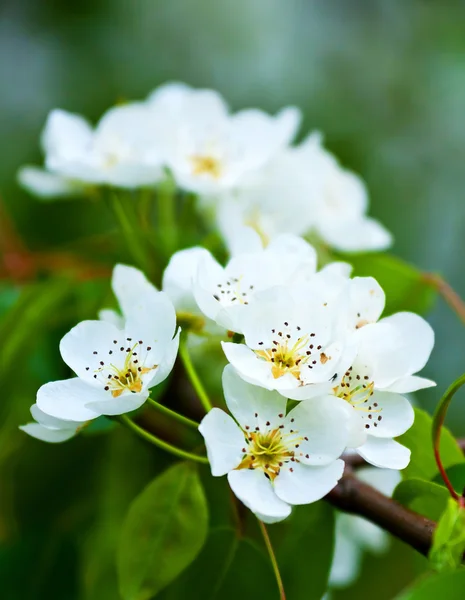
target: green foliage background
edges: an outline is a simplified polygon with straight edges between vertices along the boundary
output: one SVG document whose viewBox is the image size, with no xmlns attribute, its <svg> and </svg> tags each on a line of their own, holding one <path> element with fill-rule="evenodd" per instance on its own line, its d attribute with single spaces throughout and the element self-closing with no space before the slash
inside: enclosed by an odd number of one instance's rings
<svg viewBox="0 0 465 600">
<path fill-rule="evenodd" d="M 296 104 L 304 110 L 304 132 L 318 128 L 325 133 L 328 147 L 366 179 L 371 195 L 372 211 L 395 235 L 394 253 L 428 271 L 439 271 L 464 296 L 465 156 L 465 5 L 459 1 L 335 0 L 91 0 L 3 0 L 0 7 L 0 190 L 4 204 L 26 246 L 35 253 L 77 251 L 105 268 L 126 256 L 104 236 L 114 226 L 104 206 L 89 202 L 41 203 L 27 196 L 15 183 L 15 173 L 20 164 L 40 162 L 39 135 L 49 109 L 57 106 L 96 118 L 115 101 L 144 97 L 154 86 L 171 79 L 220 90 L 235 109 L 255 105 L 272 112 L 286 104 Z M 131 501 L 170 460 L 117 428 L 107 436 L 89 434 L 56 448 L 27 438 L 16 429 L 25 420 L 39 384 L 69 375 L 58 356 L 58 339 L 80 319 L 91 318 L 110 295 L 106 278 L 78 282 L 64 273 L 57 280 L 41 282 L 40 268 L 33 285 L 17 286 L 3 275 L 0 284 L 0 384 L 0 565 L 1 597 L 7 600 L 117 600 L 115 552 L 123 518 Z M 465 336 L 455 316 L 440 301 L 428 317 L 436 331 L 437 343 L 425 375 L 438 381 L 438 388 L 420 393 L 418 402 L 430 412 L 448 383 L 464 370 Z M 390 600 L 424 567 L 424 562 L 398 542 L 387 557 L 366 557 L 363 576 L 352 590 L 335 593 L 336 600 L 375 598 Z M 255 594 L 272 598 L 276 593 L 268 565 L 252 542 L 240 541 L 241 551 L 218 597 L 226 597 L 236 573 L 250 572 L 249 591 L 256 588 L 253 567 L 269 585 Z M 217 536 L 204 549 L 205 554 L 229 543 L 229 518 L 210 506 L 210 520 Z M 448 423 L 456 436 L 465 434 L 464 394 L 458 394 L 451 408 Z M 309 541 L 288 541 L 297 544 L 294 565 L 284 565 L 305 570 L 307 553 L 312 562 L 311 544 L 325 544 L 309 535 Z M 165 598 L 194 598 L 196 575 L 188 574 L 176 584 L 189 593 L 167 588 Z M 224 491 L 203 474 L 209 498 L 220 498 Z M 44 257 L 45 271 L 53 261 Z"/>
</svg>

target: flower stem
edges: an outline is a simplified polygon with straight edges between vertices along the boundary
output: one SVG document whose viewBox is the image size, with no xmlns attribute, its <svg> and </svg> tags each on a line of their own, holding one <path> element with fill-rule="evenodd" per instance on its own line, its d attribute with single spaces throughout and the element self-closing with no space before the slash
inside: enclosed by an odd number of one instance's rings
<svg viewBox="0 0 465 600">
<path fill-rule="evenodd" d="M 146 255 L 140 237 L 129 213 L 128 208 L 117 192 L 111 191 L 110 196 L 110 201 L 112 209 L 120 227 L 120 229 L 125 239 L 128 248 L 135 262 L 142 270 L 146 271 L 147 264 Z"/>
<path fill-rule="evenodd" d="M 433 418 L 432 430 L 432 434 L 434 453 L 437 465 L 444 482 L 452 498 L 458 501 L 459 497 L 448 477 L 440 456 L 440 441 L 442 428 L 447 412 L 449 406 L 455 393 L 465 384 L 465 374 L 464 374 L 451 384 L 442 397 L 438 405 Z"/>
<path fill-rule="evenodd" d="M 268 551 L 280 594 L 280 600 L 286 600 L 286 597 L 282 579 L 280 573 L 278 565 L 271 541 L 268 534 L 265 524 L 259 519 L 257 519 L 263 537 Z"/>
<path fill-rule="evenodd" d="M 178 236 L 176 210 L 176 187 L 171 177 L 164 182 L 160 184 L 158 191 L 158 234 L 167 258 L 171 257 L 178 247 Z"/>
<path fill-rule="evenodd" d="M 185 338 L 181 340 L 179 352 L 187 374 L 192 385 L 197 394 L 200 401 L 207 413 L 212 409 L 212 405 L 203 385 L 192 362 L 187 346 Z"/>
<path fill-rule="evenodd" d="M 147 403 L 153 408 L 159 412 L 179 422 L 180 423 L 198 430 L 199 423 L 184 416 L 168 408 L 156 401 L 148 397 Z"/>
<path fill-rule="evenodd" d="M 120 415 L 116 419 L 134 432 L 140 437 L 151 443 L 161 449 L 179 458 L 193 461 L 204 464 L 208 464 L 208 460 L 207 457 L 197 455 L 181 449 L 162 440 L 161 440 L 152 434 L 143 429 L 139 426 L 126 415 Z"/>
<path fill-rule="evenodd" d="M 465 324 L 465 303 L 457 293 L 440 275 L 433 273 L 423 273 L 423 280 L 430 285 L 435 288 L 438 292 L 449 305 L 451 309 L 455 312 L 461 321 Z"/>
</svg>

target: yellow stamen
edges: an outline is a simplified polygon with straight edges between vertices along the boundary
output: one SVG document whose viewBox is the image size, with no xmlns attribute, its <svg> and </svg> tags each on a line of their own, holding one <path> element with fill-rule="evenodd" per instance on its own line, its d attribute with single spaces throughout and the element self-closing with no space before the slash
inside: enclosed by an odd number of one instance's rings
<svg viewBox="0 0 465 600">
<path fill-rule="evenodd" d="M 220 161 L 215 158 L 211 156 L 205 155 L 195 155 L 190 158 L 193 164 L 193 175 L 201 175 L 203 174 L 210 175 L 212 178 L 217 179 L 221 176 L 222 170 Z"/>
</svg>

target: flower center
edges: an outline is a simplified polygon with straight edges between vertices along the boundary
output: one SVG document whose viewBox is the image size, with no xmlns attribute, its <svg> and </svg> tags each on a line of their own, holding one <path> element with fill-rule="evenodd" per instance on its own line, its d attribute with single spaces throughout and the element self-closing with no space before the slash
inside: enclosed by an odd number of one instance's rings
<svg viewBox="0 0 465 600">
<path fill-rule="evenodd" d="M 193 166 L 193 171 L 192 171 L 194 175 L 208 175 L 215 179 L 219 179 L 221 175 L 222 171 L 221 164 L 219 160 L 211 156 L 205 155 L 193 155 L 191 159 Z"/>
<path fill-rule="evenodd" d="M 333 388 L 334 394 L 350 403 L 355 410 L 359 411 L 364 422 L 365 429 L 369 429 L 373 427 L 377 428 L 382 419 L 381 413 L 382 409 L 377 402 L 373 402 L 371 398 L 374 392 L 374 382 L 370 380 L 369 375 L 356 373 L 351 366 L 348 371 L 343 376 L 339 384 Z"/>
<path fill-rule="evenodd" d="M 292 440 L 288 439 L 289 435 L 283 434 L 279 428 L 264 432 L 256 432 L 246 433 L 246 440 L 248 447 L 243 449 L 244 455 L 243 459 L 237 469 L 261 469 L 272 482 L 279 474 L 281 467 L 290 460 L 295 462 L 294 451 L 290 449 L 290 444 L 298 440 L 293 431 Z"/>
<path fill-rule="evenodd" d="M 143 387 L 143 376 L 155 369 L 159 366 L 155 364 L 145 364 L 148 360 L 151 347 L 147 346 L 144 351 L 142 339 L 131 346 L 124 345 L 128 342 L 132 342 L 131 338 L 126 338 L 126 341 L 118 348 L 119 340 L 113 340 L 115 350 L 111 349 L 108 352 L 109 355 L 123 353 L 124 360 L 117 356 L 115 363 L 111 362 L 107 363 L 103 360 L 98 361 L 98 366 L 94 371 L 93 377 L 104 385 L 104 390 L 111 392 L 112 397 L 118 397 L 126 391 L 133 393 L 138 393 L 142 391 Z M 94 355 L 99 354 L 95 350 Z M 89 370 L 88 366 L 85 370 Z"/>
<path fill-rule="evenodd" d="M 295 333 L 289 326 L 289 323 L 285 321 L 283 330 L 276 333 L 276 329 L 270 330 L 275 337 L 272 341 L 272 347 L 264 350 L 254 350 L 255 354 L 272 365 L 271 370 L 273 378 L 276 379 L 286 374 L 291 375 L 300 381 L 301 377 L 301 370 L 304 365 L 309 369 L 313 369 L 318 363 L 324 364 L 332 358 L 326 355 L 322 349 L 322 345 L 315 341 L 316 334 L 313 332 L 309 334 L 300 335 L 301 328 L 297 325 Z M 263 346 L 263 341 L 258 343 Z"/>
<path fill-rule="evenodd" d="M 254 289 L 254 285 L 244 285 L 243 276 L 238 277 L 231 277 L 223 283 L 218 283 L 216 292 L 213 297 L 223 305 L 229 306 L 235 303 L 247 305 Z"/>
</svg>

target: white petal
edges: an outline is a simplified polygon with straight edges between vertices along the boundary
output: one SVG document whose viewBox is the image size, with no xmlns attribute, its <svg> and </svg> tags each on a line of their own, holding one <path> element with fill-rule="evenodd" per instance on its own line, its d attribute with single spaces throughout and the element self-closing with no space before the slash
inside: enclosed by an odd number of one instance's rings
<svg viewBox="0 0 465 600">
<path fill-rule="evenodd" d="M 240 464 L 244 453 L 242 452 L 245 442 L 244 435 L 232 418 L 222 410 L 218 408 L 213 408 L 203 419 L 199 426 L 199 430 L 205 440 L 209 462 L 213 476 L 221 476 L 231 471 Z"/>
<path fill-rule="evenodd" d="M 57 443 L 66 441 L 76 435 L 76 428 L 72 429 L 57 429 L 49 428 L 37 423 L 29 423 L 18 428 L 31 436 L 44 442 Z"/>
<path fill-rule="evenodd" d="M 369 217 L 363 216 L 352 221 L 328 222 L 324 223 L 320 228 L 320 233 L 324 240 L 331 246 L 339 250 L 346 252 L 358 252 L 380 250 L 384 250 L 392 245 L 393 240 L 391 234 L 377 221 Z"/>
<path fill-rule="evenodd" d="M 385 303 L 385 294 L 381 287 L 375 279 L 371 277 L 354 277 L 350 283 L 350 297 L 349 301 L 350 305 L 351 315 L 355 327 L 358 328 L 364 325 L 378 321 L 384 309 Z"/>
<path fill-rule="evenodd" d="M 200 262 L 210 254 L 206 249 L 199 247 L 194 247 L 176 252 L 171 258 L 164 272 L 162 286 L 163 291 L 168 294 L 176 309 L 180 311 L 198 312 L 198 307 L 193 294 L 194 279 L 197 274 Z"/>
<path fill-rule="evenodd" d="M 363 419 L 364 427 L 366 428 L 369 435 L 381 438 L 392 438 L 403 434 L 413 425 L 414 419 L 414 411 L 408 400 L 401 395 L 396 393 L 375 391 L 369 400 L 368 412 L 359 411 Z"/>
<path fill-rule="evenodd" d="M 171 372 L 174 366 L 178 351 L 181 331 L 179 328 L 176 336 L 165 345 L 163 357 L 155 371 L 153 378 L 147 382 L 146 387 L 151 388 L 159 384 L 165 380 Z M 145 381 L 144 386 L 145 388 Z"/>
<path fill-rule="evenodd" d="M 338 520 L 336 524 L 335 546 L 334 551 L 329 580 L 330 587 L 344 587 L 349 585 L 354 582 L 359 572 L 361 564 L 362 553 L 361 549 L 354 540 L 343 532 L 338 530 L 338 523 L 340 515 L 338 515 Z"/>
<path fill-rule="evenodd" d="M 153 345 L 156 343 L 163 346 L 168 344 L 173 339 L 176 329 L 176 313 L 173 305 L 167 293 L 149 290 L 137 298 L 136 302 L 126 314 L 126 325 L 125 330 L 130 338 L 143 340 L 146 344 Z"/>
<path fill-rule="evenodd" d="M 198 265 L 197 272 L 194 278 L 194 283 L 193 290 L 195 299 L 200 309 L 205 315 L 215 321 L 216 317 L 221 308 L 220 302 L 213 297 L 217 292 L 217 285 L 223 282 L 225 276 L 223 267 L 208 253 L 202 257 Z"/>
<path fill-rule="evenodd" d="M 402 479 L 401 473 L 398 471 L 390 469 L 385 469 L 374 467 L 364 467 L 357 470 L 357 477 L 366 483 L 374 487 L 379 491 L 387 496 L 391 497 L 396 487 Z"/>
<path fill-rule="evenodd" d="M 417 391 L 423 389 L 436 386 L 436 382 L 428 379 L 417 376 L 410 375 L 398 379 L 392 384 L 386 388 L 386 391 L 401 393 L 409 393 Z"/>
<path fill-rule="evenodd" d="M 62 339 L 60 343 L 60 350 L 62 358 L 66 363 L 80 378 L 93 384 L 93 376 L 95 372 L 99 367 L 99 363 L 102 359 L 106 360 L 108 356 L 109 351 L 113 346 L 113 340 L 117 340 L 121 338 L 121 331 L 117 329 L 114 325 L 105 321 L 92 321 L 88 320 L 80 323 L 70 330 Z"/>
<path fill-rule="evenodd" d="M 270 368 L 265 361 L 259 360 L 255 355 L 252 350 L 243 344 L 229 343 L 222 342 L 222 347 L 227 359 L 233 366 L 244 380 L 250 383 L 264 387 L 267 389 L 274 389 L 275 387 Z"/>
<path fill-rule="evenodd" d="M 33 404 L 30 409 L 31 414 L 34 420 L 45 427 L 57 429 L 75 429 L 80 426 L 84 424 L 84 422 L 79 422 L 68 420 L 59 419 L 51 416 L 44 412 L 39 408 L 37 404 Z"/>
<path fill-rule="evenodd" d="M 232 365 L 227 365 L 223 372 L 223 388 L 227 406 L 242 428 L 249 427 L 253 430 L 257 426 L 262 429 L 278 427 L 282 421 L 282 417 L 278 417 L 285 414 L 287 401 L 277 392 L 264 389 L 246 382 L 242 379 Z"/>
<path fill-rule="evenodd" d="M 81 157 L 83 152 L 88 149 L 92 139 L 92 130 L 88 122 L 83 117 L 58 109 L 54 109 L 48 116 L 47 121 L 42 136 L 42 145 L 47 156 L 47 162 L 51 162 L 52 169 L 56 162 L 64 160 L 69 161 L 74 160 Z"/>
<path fill-rule="evenodd" d="M 105 395 L 104 398 L 96 401 L 87 401 L 85 405 L 88 409 L 96 412 L 101 415 L 119 415 L 133 411 L 141 407 L 145 402 L 149 394 L 148 390 L 140 393 L 124 392 L 120 397 L 113 397 L 110 395 Z"/>
<path fill-rule="evenodd" d="M 18 172 L 18 180 L 19 184 L 31 193 L 41 198 L 51 198 L 77 196 L 84 196 L 86 193 L 86 187 L 69 179 L 56 174 L 51 173 L 43 169 L 32 166 L 24 166 Z"/>
<path fill-rule="evenodd" d="M 53 417 L 66 420 L 82 422 L 97 418 L 101 413 L 96 412 L 86 407 L 91 400 L 98 401 L 106 399 L 106 395 L 103 389 L 95 388 L 79 378 L 73 378 L 71 379 L 51 382 L 44 385 L 38 390 L 36 402 L 40 410 Z"/>
<path fill-rule="evenodd" d="M 349 433 L 350 418 L 352 410 L 348 403 L 333 396 L 326 396 L 306 402 L 302 402 L 290 411 L 285 420 L 286 429 L 293 429 L 298 432 L 298 443 L 299 447 L 295 449 L 295 456 L 305 464 L 314 465 L 325 465 L 332 462 L 342 454 L 347 444 Z"/>
<path fill-rule="evenodd" d="M 367 442 L 362 446 L 357 449 L 358 453 L 368 462 L 377 467 L 392 469 L 403 469 L 409 464 L 410 460 L 411 451 L 407 448 L 392 439 L 376 438 L 369 436 Z"/>
<path fill-rule="evenodd" d="M 138 304 L 141 296 L 148 292 L 152 292 L 156 294 L 158 291 L 147 279 L 143 272 L 136 268 L 131 266 L 121 264 L 117 264 L 113 269 L 112 280 L 112 288 L 120 306 L 122 312 L 126 319 Z"/>
<path fill-rule="evenodd" d="M 299 463 L 288 463 L 287 468 L 282 468 L 279 474 L 274 481 L 274 489 L 279 498 L 288 503 L 295 505 L 306 504 L 317 501 L 325 496 L 336 486 L 344 471 L 344 462 L 340 459 L 324 466 L 310 466 Z M 291 473 L 290 468 L 294 469 Z M 292 465 L 289 469 L 288 465 Z"/>
<path fill-rule="evenodd" d="M 125 322 L 123 317 L 114 310 L 110 309 L 101 309 L 98 313 L 99 320 L 105 321 L 111 323 L 120 330 L 123 330 Z"/>
<path fill-rule="evenodd" d="M 277 521 L 285 519 L 291 512 L 291 507 L 286 503 L 279 499 L 273 490 L 272 484 L 261 470 L 233 470 L 228 475 L 228 481 L 234 493 L 252 512 L 260 514 L 260 517 L 271 518 Z"/>
<path fill-rule="evenodd" d="M 405 312 L 396 314 L 381 320 L 376 324 L 366 326 L 359 330 L 360 348 L 359 354 L 368 364 L 372 364 L 374 369 L 373 376 L 376 386 L 380 389 L 389 387 L 399 379 L 415 373 L 424 367 L 431 353 L 434 343 L 434 333 L 430 325 L 422 318 L 415 314 Z"/>
</svg>

